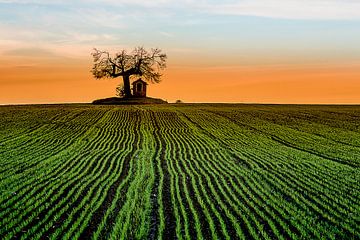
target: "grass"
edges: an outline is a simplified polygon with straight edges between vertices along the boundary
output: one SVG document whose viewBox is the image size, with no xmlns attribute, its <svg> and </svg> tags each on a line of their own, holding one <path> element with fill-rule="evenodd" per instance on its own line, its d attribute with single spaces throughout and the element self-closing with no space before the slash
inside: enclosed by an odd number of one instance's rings
<svg viewBox="0 0 360 240">
<path fill-rule="evenodd" d="M 290 105 L 200 104 L 131 105 L 112 106 L 71 104 L 55 105 L 0 106 L 0 235 L 2 239 L 175 239 L 360 239 L 360 106 Z"/>
</svg>

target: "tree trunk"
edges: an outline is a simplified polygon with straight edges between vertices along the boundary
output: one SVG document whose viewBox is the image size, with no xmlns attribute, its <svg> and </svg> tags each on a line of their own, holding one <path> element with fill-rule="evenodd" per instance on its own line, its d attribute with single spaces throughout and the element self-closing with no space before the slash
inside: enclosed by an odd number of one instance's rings
<svg viewBox="0 0 360 240">
<path fill-rule="evenodd" d="M 125 98 L 131 97 L 132 96 L 131 92 L 130 83 L 130 76 L 126 75 L 123 76 L 124 90 L 125 94 Z"/>
</svg>

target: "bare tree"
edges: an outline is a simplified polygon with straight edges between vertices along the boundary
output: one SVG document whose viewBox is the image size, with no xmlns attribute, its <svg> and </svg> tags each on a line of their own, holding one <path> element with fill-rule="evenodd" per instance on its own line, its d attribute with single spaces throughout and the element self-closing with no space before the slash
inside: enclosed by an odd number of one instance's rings
<svg viewBox="0 0 360 240">
<path fill-rule="evenodd" d="M 96 79 L 109 78 L 116 78 L 121 76 L 123 80 L 124 93 L 124 97 L 131 97 L 130 77 L 141 76 L 145 80 L 154 83 L 159 83 L 161 80 L 161 75 L 160 71 L 166 68 L 166 63 L 167 55 L 157 48 L 154 48 L 147 52 L 143 47 L 137 47 L 129 54 L 124 50 L 117 53 L 113 57 L 106 51 L 101 51 L 95 48 L 92 54 L 94 61 L 94 65 L 91 72 Z"/>
</svg>

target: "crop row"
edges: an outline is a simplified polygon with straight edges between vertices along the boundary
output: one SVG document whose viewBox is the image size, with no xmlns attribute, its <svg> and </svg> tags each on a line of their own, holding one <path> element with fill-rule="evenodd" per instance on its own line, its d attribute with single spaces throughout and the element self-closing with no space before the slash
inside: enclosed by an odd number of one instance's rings
<svg viewBox="0 0 360 240">
<path fill-rule="evenodd" d="M 340 109 L 336 107 L 270 106 L 248 105 L 209 105 L 125 106 L 121 107 L 93 106 L 3 107 L 2 111 L 7 115 L 0 123 L 0 192 L 0 235 L 5 239 L 192 239 L 337 239 L 358 238 L 360 230 L 360 188 L 358 128 L 355 121 L 360 115 L 355 107 Z"/>
</svg>

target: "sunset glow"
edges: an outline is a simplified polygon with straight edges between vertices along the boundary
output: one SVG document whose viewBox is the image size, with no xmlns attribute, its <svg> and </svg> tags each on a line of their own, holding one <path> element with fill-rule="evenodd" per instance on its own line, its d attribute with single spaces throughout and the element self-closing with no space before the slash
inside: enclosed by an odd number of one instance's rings
<svg viewBox="0 0 360 240">
<path fill-rule="evenodd" d="M 167 68 L 160 84 L 149 84 L 148 95 L 172 102 L 179 99 L 185 102 L 232 102 L 255 103 L 360 103 L 360 2 L 332 0 L 320 1 L 271 0 L 235 1 L 174 1 L 168 0 L 146 1 L 110 1 L 84 1 L 0 0 L 0 104 L 82 102 L 90 102 L 95 99 L 114 96 L 116 87 L 123 79 L 95 80 L 90 73 L 92 62 L 91 52 L 94 47 L 115 53 L 124 48 L 130 51 L 136 46 L 159 47 L 168 55 Z"/>
</svg>

